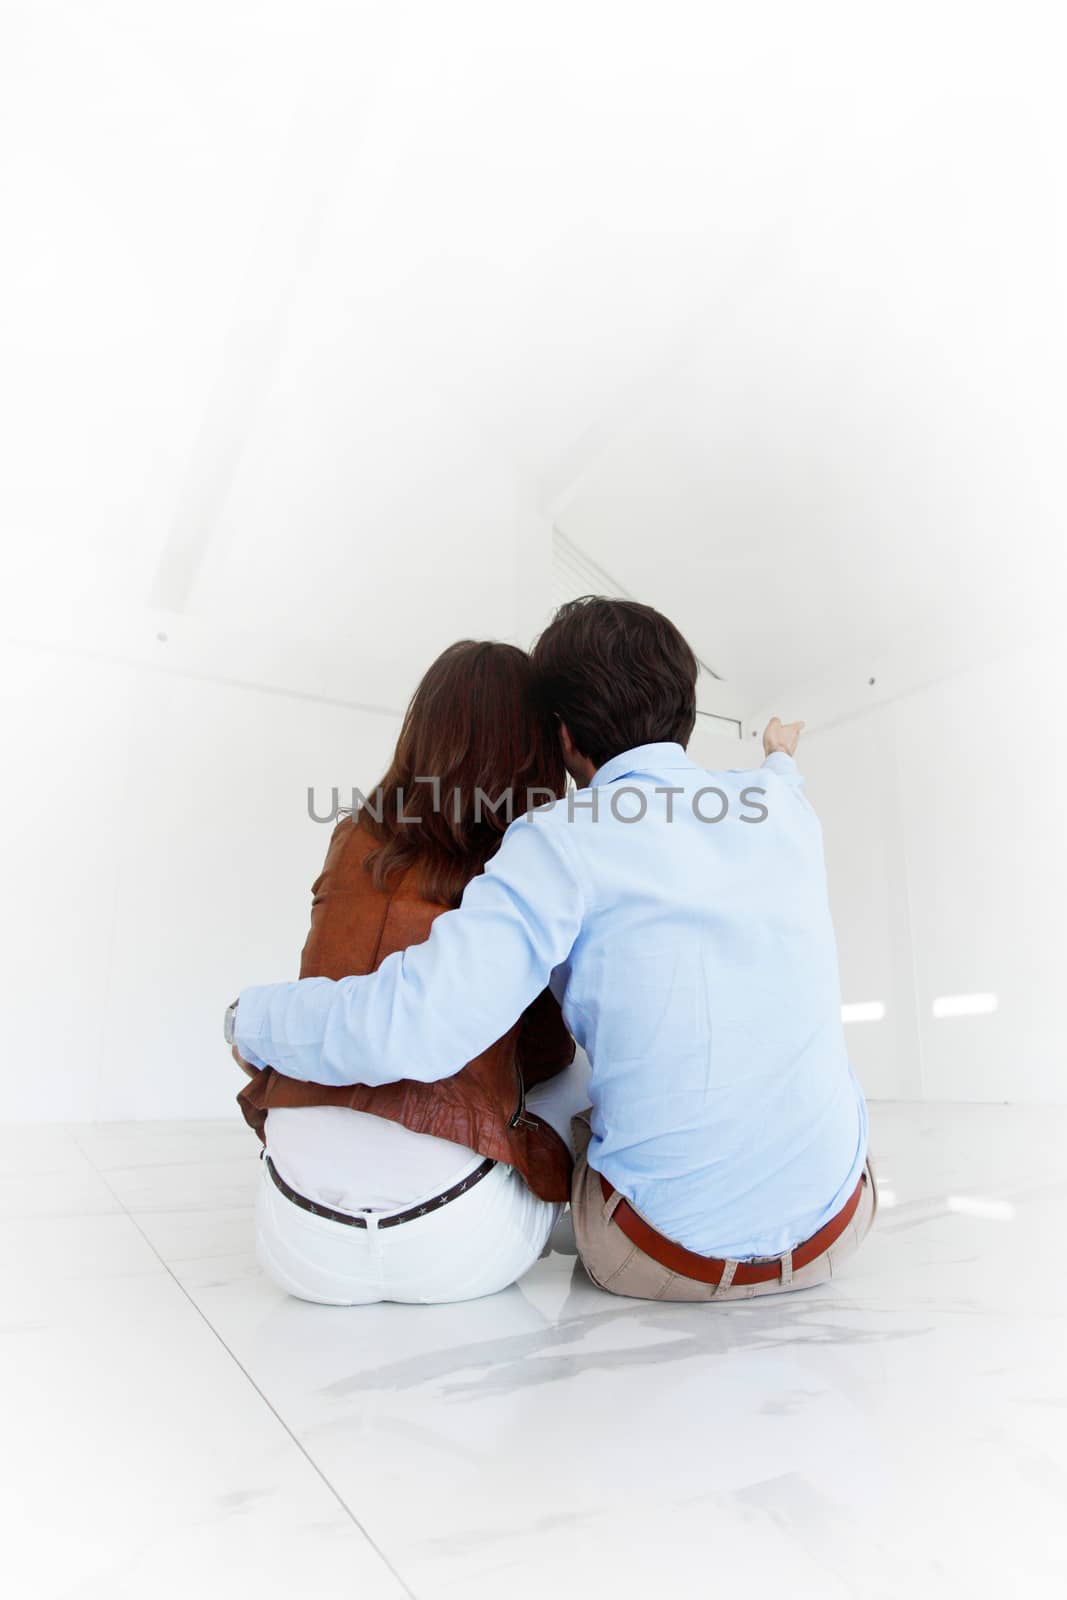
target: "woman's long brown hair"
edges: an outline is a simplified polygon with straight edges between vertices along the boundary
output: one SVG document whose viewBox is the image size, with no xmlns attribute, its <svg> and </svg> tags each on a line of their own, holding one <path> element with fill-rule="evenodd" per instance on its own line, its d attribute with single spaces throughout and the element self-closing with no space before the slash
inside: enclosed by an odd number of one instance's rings
<svg viewBox="0 0 1067 1600">
<path fill-rule="evenodd" d="M 379 842 L 365 860 L 377 888 L 392 887 L 410 868 L 417 868 L 420 892 L 435 903 L 457 906 L 466 885 L 494 853 L 510 820 L 564 792 L 566 779 L 557 729 L 538 704 L 529 657 L 515 645 L 469 641 L 459 641 L 444 651 L 426 672 L 408 707 L 390 768 L 379 785 L 381 819 L 365 806 L 357 813 L 357 825 L 370 831 Z M 378 790 L 365 797 L 378 811 Z M 491 807 L 510 791 L 512 803 Z"/>
</svg>

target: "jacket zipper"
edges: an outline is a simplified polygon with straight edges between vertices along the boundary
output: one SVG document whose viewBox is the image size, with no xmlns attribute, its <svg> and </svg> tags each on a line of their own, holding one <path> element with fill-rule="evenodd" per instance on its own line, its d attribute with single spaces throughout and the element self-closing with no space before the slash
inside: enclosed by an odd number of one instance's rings
<svg viewBox="0 0 1067 1600">
<path fill-rule="evenodd" d="M 508 1128 L 514 1128 L 520 1125 L 529 1126 L 535 1126 L 533 1120 L 525 1116 L 525 1086 L 520 1065 L 516 1056 L 514 1063 L 518 1090 L 518 1102 L 515 1111 L 508 1124 Z"/>
</svg>

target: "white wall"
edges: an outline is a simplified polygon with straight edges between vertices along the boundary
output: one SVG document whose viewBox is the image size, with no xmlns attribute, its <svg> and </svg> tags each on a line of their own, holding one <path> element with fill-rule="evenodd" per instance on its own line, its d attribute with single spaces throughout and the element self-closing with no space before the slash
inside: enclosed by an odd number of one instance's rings
<svg viewBox="0 0 1067 1600">
<path fill-rule="evenodd" d="M 1067 939 L 1067 833 L 1062 816 L 1067 783 L 1067 746 L 1060 732 L 1066 675 L 1063 643 L 1048 639 L 974 671 L 964 672 L 804 739 L 803 758 L 809 794 L 823 822 L 845 1002 L 883 1002 L 885 1019 L 848 1025 L 850 1048 L 864 1086 L 874 1096 L 936 1099 L 1050 1101 L 1067 1100 L 1067 1037 L 1062 1000 Z M 935 1018 L 931 1011 L 936 997 L 988 993 L 998 997 L 993 1014 Z"/>
<path fill-rule="evenodd" d="M 306 787 L 375 783 L 397 733 L 397 718 L 125 664 L 8 645 L 0 652 L 7 765 L 2 821 L 4 1024 L 4 1120 L 206 1116 L 226 1114 L 238 1086 L 220 1036 L 221 1010 L 243 984 L 296 975 L 310 905 L 309 893 L 331 830 L 307 819 Z"/>
</svg>

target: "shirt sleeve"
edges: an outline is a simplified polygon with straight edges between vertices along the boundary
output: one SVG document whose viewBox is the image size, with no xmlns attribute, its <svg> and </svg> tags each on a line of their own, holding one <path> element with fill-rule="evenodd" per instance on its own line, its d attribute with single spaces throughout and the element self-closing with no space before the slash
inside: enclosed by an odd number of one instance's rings
<svg viewBox="0 0 1067 1600">
<path fill-rule="evenodd" d="M 432 1082 L 452 1075 L 509 1029 L 547 983 L 551 970 L 568 957 L 581 926 L 586 901 L 563 822 L 534 818 L 515 821 L 485 871 L 469 883 L 459 909 L 439 915 L 426 942 L 389 955 L 374 974 L 339 979 L 314 978 L 246 989 L 240 994 L 235 1031 L 240 1054 L 254 1066 L 270 1065 L 289 1077 L 334 1086 L 358 1083 L 374 1086 L 405 1078 Z"/>
<path fill-rule="evenodd" d="M 795 759 L 783 751 L 775 751 L 765 758 L 760 770 L 769 770 L 786 780 L 798 785 L 803 785 L 804 779 L 797 766 Z"/>
</svg>

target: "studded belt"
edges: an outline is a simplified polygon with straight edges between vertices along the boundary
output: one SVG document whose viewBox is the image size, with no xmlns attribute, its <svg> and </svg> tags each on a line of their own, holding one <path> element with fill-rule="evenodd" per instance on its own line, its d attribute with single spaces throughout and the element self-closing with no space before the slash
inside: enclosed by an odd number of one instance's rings
<svg viewBox="0 0 1067 1600">
<path fill-rule="evenodd" d="M 379 1229 L 388 1228 L 419 1219 L 458 1198 L 483 1179 L 497 1164 L 493 1158 L 486 1158 L 481 1164 L 459 1182 L 440 1194 L 409 1209 L 381 1217 L 377 1224 Z M 295 1205 L 315 1215 L 349 1226 L 366 1229 L 368 1225 L 366 1217 L 339 1211 L 312 1201 L 294 1190 L 281 1176 L 269 1156 L 265 1156 L 266 1167 L 275 1185 L 282 1194 Z"/>
</svg>

